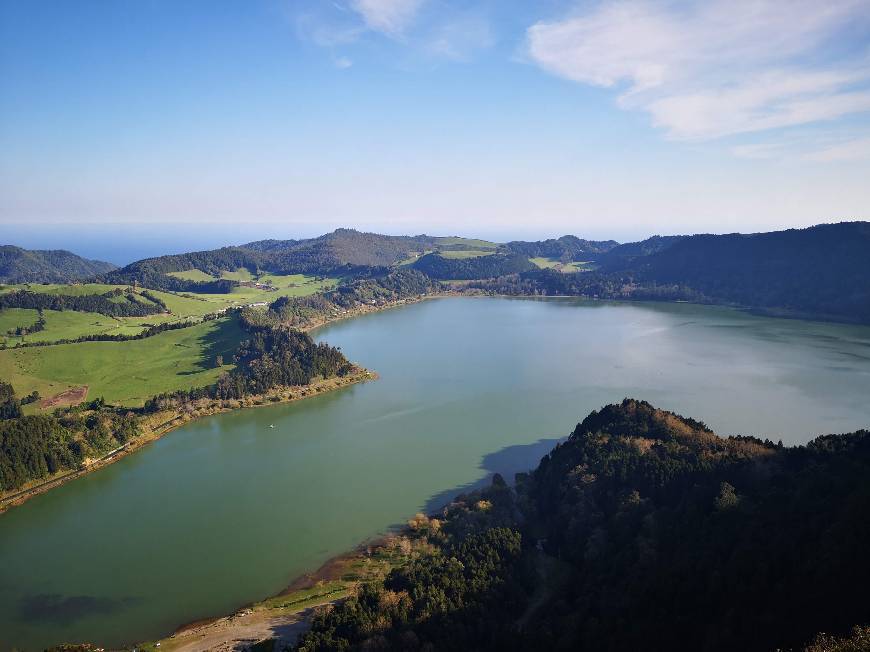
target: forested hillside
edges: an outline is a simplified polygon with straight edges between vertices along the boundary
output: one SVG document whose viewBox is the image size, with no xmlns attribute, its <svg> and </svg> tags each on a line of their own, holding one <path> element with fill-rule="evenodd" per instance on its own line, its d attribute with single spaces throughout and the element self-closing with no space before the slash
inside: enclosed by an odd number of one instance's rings
<svg viewBox="0 0 870 652">
<path fill-rule="evenodd" d="M 372 649 L 503 650 L 774 650 L 809 646 L 819 632 L 847 636 L 853 626 L 870 622 L 870 612 L 864 594 L 870 575 L 866 551 L 870 545 L 870 432 L 822 436 L 805 446 L 791 448 L 750 437 L 718 437 L 701 422 L 654 408 L 648 403 L 628 399 L 591 414 L 529 474 L 520 474 L 513 490 L 497 475 L 489 489 L 459 497 L 439 515 L 415 517 L 405 535 L 418 541 L 410 562 L 345 602 L 320 610 L 298 650 Z M 818 640 L 814 650 L 853 649 L 830 638 Z"/>
<path fill-rule="evenodd" d="M 9 245 L 1 245 L 0 250 L 0 283 L 61 283 L 86 279 L 112 270 L 116 267 L 109 263 L 86 259 L 64 250 L 28 250 Z"/>
<path fill-rule="evenodd" d="M 851 222 L 761 234 L 698 235 L 685 238 L 662 251 L 634 261 L 634 271 L 639 281 L 686 285 L 715 299 L 729 301 L 748 306 L 767 307 L 822 316 L 853 317 L 861 321 L 870 321 L 870 222 Z"/>
<path fill-rule="evenodd" d="M 611 299 L 652 299 L 723 303 L 791 316 L 870 323 L 870 222 L 853 222 L 818 226 L 805 229 L 746 235 L 739 234 L 656 237 L 640 242 L 621 245 L 599 256 L 596 271 L 573 274 L 557 274 L 548 270 L 532 270 L 490 279 L 480 278 L 472 287 L 491 293 L 522 295 L 569 295 Z"/>
<path fill-rule="evenodd" d="M 524 254 L 495 254 L 465 258 L 448 258 L 436 253 L 424 255 L 413 264 L 414 269 L 422 272 L 434 279 L 443 280 L 453 279 L 460 280 L 481 279 L 502 276 L 530 270 L 536 268 Z"/>
<path fill-rule="evenodd" d="M 561 259 L 567 262 L 586 260 L 595 260 L 619 245 L 615 240 L 599 241 L 593 241 L 582 239 L 572 235 L 566 235 L 556 239 L 549 239 L 541 241 L 512 241 L 505 244 L 504 248 L 508 251 L 522 254 L 530 258 L 541 257 L 557 259 Z"/>
<path fill-rule="evenodd" d="M 620 244 L 595 257 L 599 269 L 603 271 L 620 271 L 630 268 L 639 259 L 664 251 L 684 238 L 686 236 L 660 236 L 656 235 L 642 241 Z"/>
<path fill-rule="evenodd" d="M 389 266 L 399 262 L 416 252 L 420 252 L 435 246 L 436 238 L 425 236 L 392 236 L 361 232 L 351 229 L 338 229 L 333 232 L 310 240 L 294 241 L 264 241 L 252 243 L 244 247 L 268 252 L 271 256 L 270 263 L 274 271 L 285 273 L 332 273 L 346 269 Z"/>
</svg>

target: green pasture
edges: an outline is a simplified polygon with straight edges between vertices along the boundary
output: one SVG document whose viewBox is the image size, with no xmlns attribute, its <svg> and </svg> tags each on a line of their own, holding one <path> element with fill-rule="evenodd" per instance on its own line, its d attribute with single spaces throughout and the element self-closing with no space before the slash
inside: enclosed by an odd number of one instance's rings
<svg viewBox="0 0 870 652">
<path fill-rule="evenodd" d="M 494 254 L 496 250 L 447 250 L 439 252 L 443 258 L 452 259 L 465 259 L 486 256 Z"/>
<path fill-rule="evenodd" d="M 202 323 L 191 327 L 163 333 L 146 339 L 122 342 L 89 342 L 0 350 L 0 377 L 12 383 L 18 395 L 22 396 L 36 390 L 46 399 L 68 389 L 85 385 L 89 387 L 88 398 L 104 397 L 108 402 L 129 406 L 141 406 L 146 399 L 158 393 L 213 384 L 222 372 L 232 369 L 231 358 L 244 334 L 236 320 L 226 318 Z M 216 355 L 222 355 L 227 362 L 223 368 L 215 368 Z"/>
<path fill-rule="evenodd" d="M 171 316 L 161 315 L 154 315 L 146 317 L 115 318 L 96 313 L 46 310 L 43 312 L 46 323 L 44 330 L 21 337 L 7 335 L 8 330 L 15 328 L 18 324 L 28 326 L 36 322 L 39 314 L 36 310 L 11 308 L 0 310 L 0 342 L 5 339 L 7 346 L 13 346 L 19 342 L 53 342 L 65 339 L 74 339 L 89 335 L 108 334 L 136 335 L 147 327 L 167 320 Z"/>
<path fill-rule="evenodd" d="M 461 245 L 471 250 L 491 249 L 495 249 L 499 246 L 498 243 L 479 239 L 474 239 L 458 237 L 440 237 L 435 239 L 436 244 L 442 246 L 448 246 Z"/>
<path fill-rule="evenodd" d="M 530 262 L 543 269 L 554 269 L 566 273 L 574 273 L 588 270 L 589 262 L 582 262 L 578 261 L 566 263 L 562 263 L 559 259 L 555 258 L 535 257 L 537 258 L 530 258 Z"/>
</svg>

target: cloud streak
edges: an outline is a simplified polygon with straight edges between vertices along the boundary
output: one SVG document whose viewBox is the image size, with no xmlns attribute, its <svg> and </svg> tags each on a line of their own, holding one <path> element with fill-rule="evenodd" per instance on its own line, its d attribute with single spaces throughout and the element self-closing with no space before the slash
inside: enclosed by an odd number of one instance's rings
<svg viewBox="0 0 870 652">
<path fill-rule="evenodd" d="M 424 0 L 352 0 L 350 4 L 351 8 L 361 15 L 367 27 L 390 36 L 399 37 L 410 27 L 424 3 Z"/>
<path fill-rule="evenodd" d="M 795 0 L 786 4 L 776 0 L 713 0 L 698 3 L 621 0 L 604 2 L 589 12 L 572 14 L 560 20 L 536 23 L 526 31 L 527 52 L 532 61 L 552 74 L 581 83 L 620 90 L 619 104 L 622 108 L 648 111 L 654 125 L 665 130 L 669 137 L 680 140 L 708 140 L 737 134 L 773 130 L 828 120 L 870 110 L 870 70 L 866 52 L 844 54 L 832 61 L 828 46 L 843 29 L 866 28 L 870 20 L 870 3 L 865 0 Z"/>
</svg>

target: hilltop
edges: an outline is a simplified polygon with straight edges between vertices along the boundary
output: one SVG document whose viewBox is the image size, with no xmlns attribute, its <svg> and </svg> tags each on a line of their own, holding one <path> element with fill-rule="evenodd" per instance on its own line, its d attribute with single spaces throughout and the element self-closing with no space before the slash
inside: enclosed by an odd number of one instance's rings
<svg viewBox="0 0 870 652">
<path fill-rule="evenodd" d="M 0 250 L 0 283 L 59 283 L 83 280 L 116 269 L 111 263 L 86 259 L 65 250 L 29 250 L 10 245 L 1 245 Z"/>
</svg>

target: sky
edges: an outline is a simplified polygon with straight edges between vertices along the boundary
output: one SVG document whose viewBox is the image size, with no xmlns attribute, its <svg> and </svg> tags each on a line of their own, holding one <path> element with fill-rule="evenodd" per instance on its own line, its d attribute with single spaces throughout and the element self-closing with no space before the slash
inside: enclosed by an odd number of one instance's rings
<svg viewBox="0 0 870 652">
<path fill-rule="evenodd" d="M 870 0 L 579 1 L 575 0 L 184 0 L 96 1 L 0 0 L 0 241 L 35 247 L 68 243 L 85 249 L 115 239 L 183 250 L 193 245 L 315 235 L 342 226 L 389 233 L 460 234 L 498 239 L 551 237 L 566 233 L 627 241 L 655 234 L 770 230 L 870 217 Z"/>
</svg>

